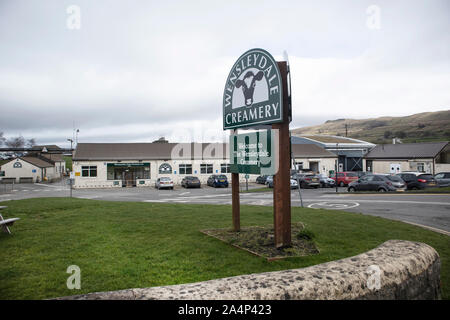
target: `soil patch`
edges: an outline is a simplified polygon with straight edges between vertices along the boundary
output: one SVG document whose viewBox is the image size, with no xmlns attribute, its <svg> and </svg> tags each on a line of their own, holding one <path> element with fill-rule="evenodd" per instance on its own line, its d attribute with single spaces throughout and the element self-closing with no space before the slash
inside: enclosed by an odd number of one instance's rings
<svg viewBox="0 0 450 320">
<path fill-rule="evenodd" d="M 245 250 L 255 255 L 268 259 L 269 261 L 291 257 L 300 257 L 320 253 L 313 240 L 314 235 L 306 229 L 302 223 L 296 223 L 291 225 L 291 233 L 292 245 L 289 247 L 276 249 L 274 239 L 274 230 L 273 225 L 267 226 L 254 226 L 241 228 L 240 232 L 235 232 L 230 229 L 216 229 L 202 230 L 201 232 L 207 235 L 215 238 L 241 249 Z"/>
</svg>

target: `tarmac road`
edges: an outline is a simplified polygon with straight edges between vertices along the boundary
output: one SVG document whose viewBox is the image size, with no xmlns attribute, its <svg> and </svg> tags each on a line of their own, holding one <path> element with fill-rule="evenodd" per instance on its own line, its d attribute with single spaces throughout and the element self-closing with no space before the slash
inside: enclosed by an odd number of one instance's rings
<svg viewBox="0 0 450 320">
<path fill-rule="evenodd" d="M 301 189 L 304 207 L 317 208 L 322 208 L 362 213 L 417 224 L 431 228 L 450 236 L 450 194 L 435 195 L 431 194 L 392 194 L 388 193 L 372 194 L 334 194 L 335 189 Z M 155 202 L 176 203 L 231 204 L 231 188 L 213 188 L 204 186 L 200 189 L 185 189 L 177 186 L 174 190 L 157 190 L 153 188 L 84 189 L 73 189 L 73 196 L 79 198 L 116 201 Z M 0 185 L 0 201 L 13 200 L 40 197 L 68 197 L 70 193 L 68 186 L 63 183 L 56 183 L 52 184 L 16 184 L 13 191 L 10 185 Z M 257 193 L 240 193 L 241 204 L 272 206 L 272 192 L 259 192 Z M 301 206 L 298 190 L 292 190 L 291 199 L 293 206 Z M 252 184 L 251 188 L 262 186 Z M 345 191 L 345 188 L 340 188 L 340 191 Z"/>
</svg>

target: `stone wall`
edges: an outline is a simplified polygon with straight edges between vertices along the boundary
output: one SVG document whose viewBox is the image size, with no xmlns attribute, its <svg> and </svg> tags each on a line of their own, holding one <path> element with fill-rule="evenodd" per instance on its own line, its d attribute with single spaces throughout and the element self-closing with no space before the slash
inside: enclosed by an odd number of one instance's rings
<svg viewBox="0 0 450 320">
<path fill-rule="evenodd" d="M 214 299 L 229 299 L 233 300 L 248 299 L 269 299 L 273 300 L 286 299 L 434 299 L 440 299 L 440 259 L 438 253 L 431 247 L 423 243 L 398 240 L 390 240 L 376 248 L 360 255 L 305 268 L 239 276 L 189 284 L 167 286 L 138 289 L 130 289 L 112 292 L 94 293 L 83 295 L 60 298 L 61 299 Z"/>
</svg>

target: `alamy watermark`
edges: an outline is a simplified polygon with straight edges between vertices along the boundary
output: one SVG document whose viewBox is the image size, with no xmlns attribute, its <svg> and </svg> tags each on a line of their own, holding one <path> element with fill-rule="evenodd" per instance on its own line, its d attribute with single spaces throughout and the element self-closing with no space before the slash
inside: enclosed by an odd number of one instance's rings
<svg viewBox="0 0 450 320">
<path fill-rule="evenodd" d="M 69 30 L 77 30 L 81 29 L 81 9 L 79 6 L 75 5 L 71 5 L 67 7 L 66 12 L 68 16 L 66 20 L 66 25 Z"/>
<path fill-rule="evenodd" d="M 71 290 L 76 289 L 81 289 L 81 269 L 76 265 L 71 265 L 67 268 L 66 273 L 71 274 L 67 279 L 66 286 L 67 284 L 67 288 Z"/>
<path fill-rule="evenodd" d="M 366 269 L 366 273 L 369 275 L 367 281 L 367 285 L 368 289 L 373 290 L 379 290 L 381 287 L 381 270 L 379 266 L 375 265 L 371 265 Z"/>
<path fill-rule="evenodd" d="M 367 15 L 366 24 L 367 28 L 371 29 L 372 30 L 380 30 L 381 28 L 381 10 L 379 6 L 375 5 L 370 5 L 366 10 Z"/>
</svg>

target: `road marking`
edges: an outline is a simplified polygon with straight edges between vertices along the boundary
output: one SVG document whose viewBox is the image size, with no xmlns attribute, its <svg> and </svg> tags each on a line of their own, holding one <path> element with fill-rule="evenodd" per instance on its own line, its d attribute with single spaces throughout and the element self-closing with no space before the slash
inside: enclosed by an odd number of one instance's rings
<svg viewBox="0 0 450 320">
<path fill-rule="evenodd" d="M 308 205 L 308 208 L 314 208 L 333 209 L 347 209 L 354 208 L 360 205 L 356 202 L 340 203 L 335 202 L 337 201 L 330 201 L 328 202 L 319 202 Z"/>
<path fill-rule="evenodd" d="M 39 183 L 35 183 L 35 185 L 39 185 L 52 188 L 59 188 L 56 186 L 48 185 Z"/>
<path fill-rule="evenodd" d="M 179 194 L 180 196 L 188 194 L 190 194 L 190 192 L 184 192 Z"/>
</svg>

